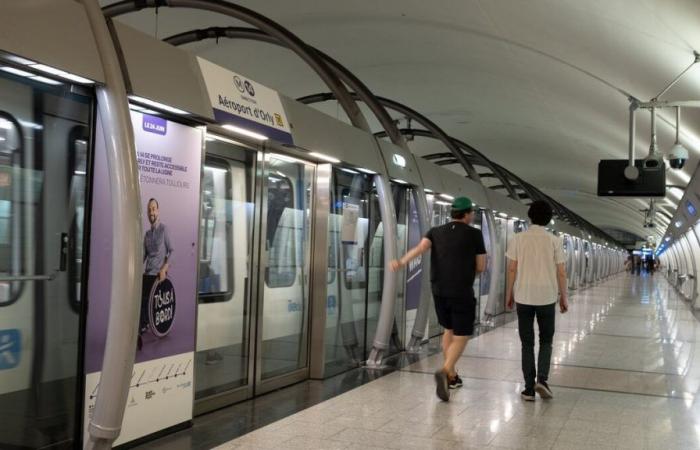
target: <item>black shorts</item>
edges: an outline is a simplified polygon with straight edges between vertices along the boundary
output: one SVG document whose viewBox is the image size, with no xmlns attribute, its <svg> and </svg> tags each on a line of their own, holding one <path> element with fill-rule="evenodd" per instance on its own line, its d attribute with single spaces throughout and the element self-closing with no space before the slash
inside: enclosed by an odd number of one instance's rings
<svg viewBox="0 0 700 450">
<path fill-rule="evenodd" d="M 466 297 L 457 298 L 434 296 L 435 309 L 439 324 L 445 329 L 452 330 L 454 335 L 459 336 L 473 336 L 474 325 L 476 314 L 476 302 L 474 297 Z"/>
</svg>

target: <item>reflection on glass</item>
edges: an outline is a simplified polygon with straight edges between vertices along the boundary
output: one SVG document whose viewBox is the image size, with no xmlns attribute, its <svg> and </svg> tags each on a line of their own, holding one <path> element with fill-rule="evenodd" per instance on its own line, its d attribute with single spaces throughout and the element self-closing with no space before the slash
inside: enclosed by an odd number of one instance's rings
<svg viewBox="0 0 700 450">
<path fill-rule="evenodd" d="M 84 182 L 91 114 L 91 99 L 69 91 L 69 86 L 59 84 L 52 86 L 42 85 L 4 73 L 0 77 L 0 207 L 0 277 L 55 274 L 53 280 L 0 282 L 0 417 L 4 418 L 0 431 L 0 448 L 74 448 L 76 408 L 78 377 L 79 332 L 81 325 L 79 302 L 82 276 L 85 186 Z M 60 265 L 63 236 L 68 238 L 67 247 L 70 252 L 65 270 Z M 84 143 L 77 143 L 72 131 L 77 128 L 83 130 Z"/>
<path fill-rule="evenodd" d="M 232 144 L 217 141 L 207 142 L 207 153 L 202 180 L 201 216 L 200 229 L 197 335 L 197 344 L 195 360 L 195 398 L 200 399 L 248 384 L 248 337 L 249 319 L 248 310 L 249 300 L 248 283 L 249 275 L 248 262 L 252 249 L 252 221 L 254 210 L 252 181 L 254 166 L 254 154 Z M 217 154 L 227 154 L 231 159 L 213 156 Z"/>
<path fill-rule="evenodd" d="M 363 358 L 366 343 L 365 328 L 365 316 L 368 279 L 369 207 L 369 201 L 372 186 L 369 177 L 364 174 L 351 174 L 334 168 L 332 183 L 328 233 L 329 249 L 325 344 L 325 375 L 329 376 L 357 366 Z"/>
<path fill-rule="evenodd" d="M 300 162 L 269 156 L 266 171 L 266 199 L 267 203 L 265 245 L 267 253 L 263 299 L 262 338 L 261 358 L 263 379 L 287 373 L 307 366 L 307 340 L 308 296 L 310 244 L 310 216 L 314 167 Z"/>
</svg>

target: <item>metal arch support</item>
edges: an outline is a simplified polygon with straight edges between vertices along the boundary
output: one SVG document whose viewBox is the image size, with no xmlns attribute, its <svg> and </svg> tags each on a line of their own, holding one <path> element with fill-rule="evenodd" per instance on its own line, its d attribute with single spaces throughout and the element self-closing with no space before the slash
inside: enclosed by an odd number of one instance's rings
<svg viewBox="0 0 700 450">
<path fill-rule="evenodd" d="M 139 181 L 135 146 L 124 79 L 115 47 L 105 19 L 96 0 L 82 0 L 96 43 L 105 75 L 106 85 L 97 87 L 97 105 L 104 136 L 109 176 L 111 204 L 114 218 L 112 248 L 110 300 L 107 335 L 98 394 L 93 414 L 88 428 L 89 436 L 84 448 L 93 449 L 109 449 L 120 433 L 134 364 L 140 307 L 142 260 L 142 249 L 135 236 L 142 236 Z"/>
<path fill-rule="evenodd" d="M 392 118 L 367 86 L 349 70 L 344 66 L 327 54 L 309 45 L 310 50 L 314 52 L 327 64 L 337 77 L 356 93 L 355 97 L 366 104 L 374 114 L 393 143 L 405 149 L 409 148 Z M 269 43 L 287 48 L 285 43 L 261 30 L 241 27 L 211 27 L 206 29 L 193 30 L 177 34 L 164 39 L 164 41 L 176 46 L 182 45 L 207 39 L 216 39 L 224 37 L 231 39 L 243 39 Z"/>
<path fill-rule="evenodd" d="M 125 0 L 107 6 L 103 8 L 104 15 L 110 18 L 148 8 L 168 7 L 177 8 L 189 8 L 208 11 L 228 16 L 247 23 L 263 31 L 283 43 L 309 65 L 317 74 L 334 94 L 353 125 L 364 130 L 370 130 L 369 126 L 359 107 L 345 87 L 323 60 L 300 39 L 288 30 L 270 19 L 254 11 L 239 5 L 219 0 Z"/>
<path fill-rule="evenodd" d="M 438 139 L 442 141 L 459 162 L 465 170 L 470 178 L 480 183 L 481 181 L 477 171 L 473 167 L 450 137 L 442 129 L 429 119 L 421 114 L 405 105 L 383 97 L 377 97 L 378 101 L 385 107 L 400 113 L 417 122 L 425 128 L 431 131 Z M 335 96 L 331 93 L 320 93 L 306 96 L 296 99 L 305 104 L 310 104 L 328 101 L 335 100 Z"/>
<path fill-rule="evenodd" d="M 460 148 L 466 150 L 471 153 L 476 160 L 490 169 L 507 190 L 510 197 L 519 201 L 517 194 L 514 190 L 501 171 L 495 164 L 478 151 L 464 142 L 454 137 L 450 137 L 454 144 Z M 408 135 L 424 137 L 443 141 L 437 136 L 429 130 L 405 128 L 400 130 L 402 135 Z M 384 132 L 379 132 L 374 135 L 380 137 L 386 136 Z M 470 166 L 473 163 L 469 162 Z"/>
</svg>

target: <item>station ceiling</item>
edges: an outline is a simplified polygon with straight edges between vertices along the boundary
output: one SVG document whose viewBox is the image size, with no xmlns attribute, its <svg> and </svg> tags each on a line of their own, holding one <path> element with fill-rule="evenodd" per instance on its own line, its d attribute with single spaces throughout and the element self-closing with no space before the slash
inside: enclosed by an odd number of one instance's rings
<svg viewBox="0 0 700 450">
<path fill-rule="evenodd" d="M 700 3 L 696 0 L 463 0 L 457 1 L 387 0 L 319 1 L 313 0 L 244 0 L 237 2 L 275 20 L 309 43 L 340 61 L 366 83 L 376 94 L 400 101 L 425 114 L 452 135 L 468 143 L 599 227 L 621 230 L 641 236 L 663 233 L 669 221 L 659 214 L 655 233 L 643 227 L 643 212 L 649 205 L 649 199 L 603 199 L 595 196 L 599 159 L 627 157 L 628 95 L 647 101 L 693 61 L 693 50 L 700 50 Z M 320 80 L 291 52 L 266 44 L 243 41 L 223 40 L 190 44 L 186 48 L 206 58 L 262 82 L 293 98 L 327 90 Z M 117 19 L 159 38 L 197 28 L 244 25 L 226 17 L 196 10 L 161 8 L 123 16 Z M 668 170 L 667 184 L 686 186 L 700 159 L 700 110 L 684 110 L 681 140 L 692 155 L 683 171 Z M 700 63 L 661 99 L 674 100 L 700 99 Z M 665 152 L 673 145 L 675 116 L 673 110 L 661 110 L 658 122 L 659 151 Z M 637 121 L 637 153 L 646 156 L 650 141 L 649 114 L 642 110 Z M 420 155 L 445 151 L 438 142 L 418 139 L 410 145 Z M 672 214 L 683 191 L 669 188 L 666 199 L 659 202 L 660 210 Z M 335 117 L 346 119 L 335 103 L 317 106 Z"/>
</svg>

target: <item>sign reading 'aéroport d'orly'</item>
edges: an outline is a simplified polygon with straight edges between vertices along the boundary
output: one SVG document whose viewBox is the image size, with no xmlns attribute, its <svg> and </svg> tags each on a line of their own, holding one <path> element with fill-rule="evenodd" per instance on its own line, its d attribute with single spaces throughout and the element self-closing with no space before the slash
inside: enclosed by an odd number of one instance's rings
<svg viewBox="0 0 700 450">
<path fill-rule="evenodd" d="M 291 129 L 283 108 L 280 98 L 277 92 L 246 77 L 198 57 L 199 63 L 212 106 L 215 118 L 221 125 L 232 125 L 283 143 L 292 143 Z"/>
</svg>

